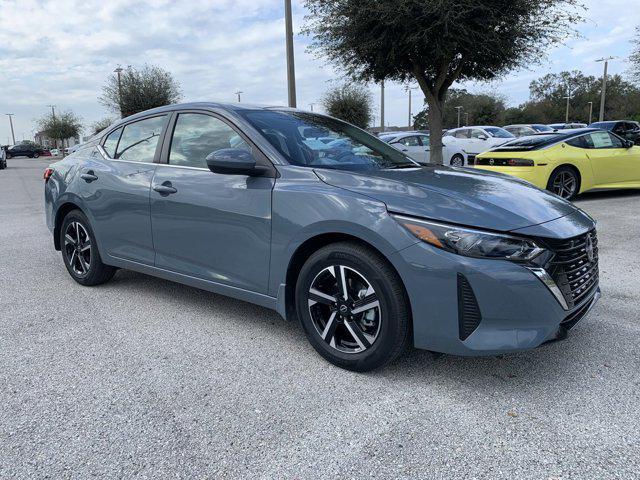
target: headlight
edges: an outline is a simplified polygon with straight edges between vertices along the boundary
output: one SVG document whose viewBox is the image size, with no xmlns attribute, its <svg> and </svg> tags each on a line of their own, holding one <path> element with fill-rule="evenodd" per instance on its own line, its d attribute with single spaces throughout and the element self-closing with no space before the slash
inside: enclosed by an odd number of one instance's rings
<svg viewBox="0 0 640 480">
<path fill-rule="evenodd" d="M 520 262 L 529 262 L 545 251 L 533 241 L 529 239 L 483 231 L 408 217 L 394 214 L 392 217 L 419 239 L 439 248 L 461 255 L 478 258 L 502 259 Z"/>
</svg>

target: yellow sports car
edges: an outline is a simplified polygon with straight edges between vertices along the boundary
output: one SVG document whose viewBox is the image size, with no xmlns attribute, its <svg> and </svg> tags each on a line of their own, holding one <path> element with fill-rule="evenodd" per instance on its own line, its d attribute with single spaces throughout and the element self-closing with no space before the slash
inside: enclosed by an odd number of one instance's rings
<svg viewBox="0 0 640 480">
<path fill-rule="evenodd" d="M 476 156 L 475 168 L 505 173 L 521 178 L 541 188 L 546 189 L 566 199 L 570 199 L 579 193 L 595 189 L 640 188 L 640 148 L 610 132 L 601 130 L 584 128 L 569 131 L 547 132 L 517 139 Z"/>
</svg>

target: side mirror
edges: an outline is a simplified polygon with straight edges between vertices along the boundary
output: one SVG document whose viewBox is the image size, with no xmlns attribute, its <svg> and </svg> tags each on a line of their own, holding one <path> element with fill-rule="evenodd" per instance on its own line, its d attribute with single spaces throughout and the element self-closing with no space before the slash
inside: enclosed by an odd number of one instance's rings
<svg viewBox="0 0 640 480">
<path fill-rule="evenodd" d="M 256 161 L 253 155 L 246 150 L 235 148 L 228 148 L 215 151 L 206 156 L 206 160 L 207 166 L 213 173 L 255 176 L 263 174 L 265 169 L 256 165 Z"/>
<path fill-rule="evenodd" d="M 633 147 L 634 146 L 634 142 L 630 140 L 624 140 L 623 143 L 624 147 L 628 149 Z"/>
<path fill-rule="evenodd" d="M 478 139 L 482 140 L 486 140 L 489 138 L 485 135 L 480 135 L 479 134 Z"/>
</svg>

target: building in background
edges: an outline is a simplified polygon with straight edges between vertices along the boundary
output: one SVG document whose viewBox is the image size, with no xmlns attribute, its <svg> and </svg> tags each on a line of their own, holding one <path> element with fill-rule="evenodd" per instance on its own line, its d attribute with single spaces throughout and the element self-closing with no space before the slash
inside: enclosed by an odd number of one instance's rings
<svg viewBox="0 0 640 480">
<path fill-rule="evenodd" d="M 55 148 L 55 140 L 50 138 L 42 132 L 36 132 L 34 136 L 34 141 L 40 145 L 45 148 Z M 80 137 L 72 137 L 71 138 L 65 139 L 63 143 L 64 143 L 63 148 L 67 148 L 72 147 L 80 143 Z"/>
</svg>

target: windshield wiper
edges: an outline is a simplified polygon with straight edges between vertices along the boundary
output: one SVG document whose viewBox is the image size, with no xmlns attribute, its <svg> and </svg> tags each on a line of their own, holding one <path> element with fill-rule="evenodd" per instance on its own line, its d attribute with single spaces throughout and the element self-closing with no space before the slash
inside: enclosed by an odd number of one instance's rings
<svg viewBox="0 0 640 480">
<path fill-rule="evenodd" d="M 414 168 L 418 168 L 422 166 L 418 164 L 407 163 L 405 164 L 397 164 L 387 167 L 384 168 L 387 169 L 395 169 Z"/>
</svg>

